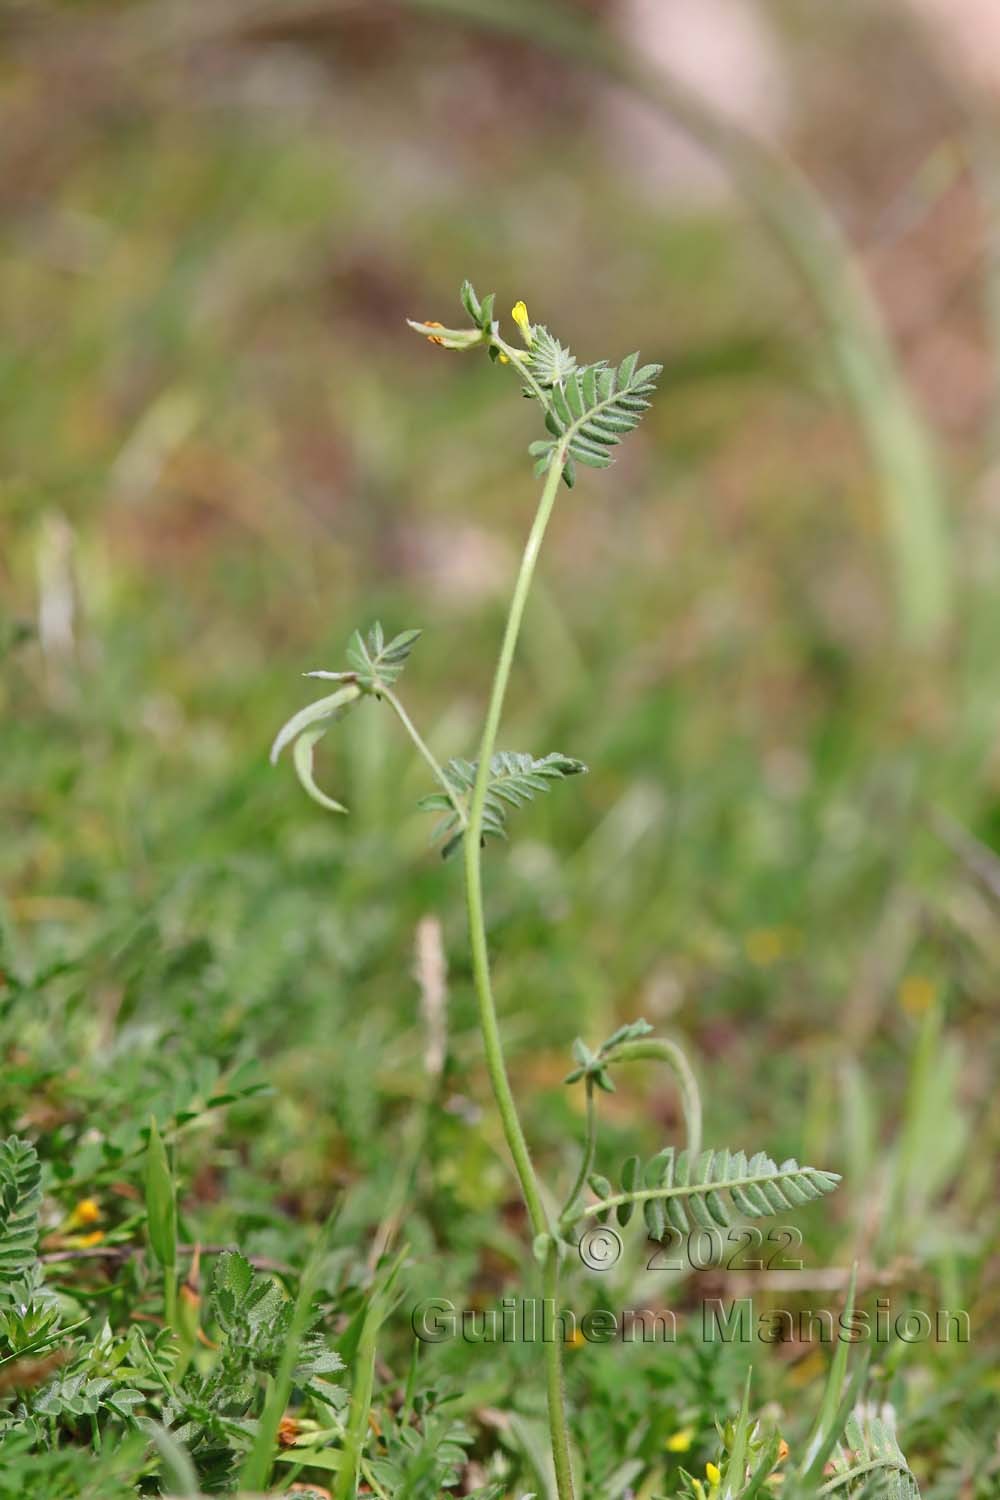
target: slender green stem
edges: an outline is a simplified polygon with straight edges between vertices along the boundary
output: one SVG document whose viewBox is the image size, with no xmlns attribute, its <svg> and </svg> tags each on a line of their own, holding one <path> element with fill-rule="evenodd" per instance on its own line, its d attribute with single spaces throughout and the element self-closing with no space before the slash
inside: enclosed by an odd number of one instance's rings
<svg viewBox="0 0 1000 1500">
<path fill-rule="evenodd" d="M 369 1463 L 362 1457 L 360 1468 L 366 1482 L 374 1495 L 378 1496 L 378 1500 L 391 1500 L 387 1493 L 378 1482 L 373 1472 Z"/>
<path fill-rule="evenodd" d="M 464 848 L 466 894 L 473 970 L 488 1070 L 506 1138 L 519 1179 L 534 1234 L 546 1233 L 549 1227 L 536 1176 L 517 1113 L 506 1070 L 492 990 L 483 904 L 481 850 L 484 803 L 503 705 L 524 611 L 539 553 L 555 500 L 565 456 L 561 446 L 550 464 L 516 580 L 479 749 L 477 772 L 470 802 Z"/>
<path fill-rule="evenodd" d="M 356 1354 L 356 1372 L 351 1398 L 350 1414 L 343 1441 L 344 1464 L 339 1473 L 335 1493 L 338 1500 L 355 1500 L 373 1393 L 377 1335 L 382 1321 L 381 1307 L 374 1297 L 365 1318 Z"/>
<path fill-rule="evenodd" d="M 426 763 L 447 796 L 463 829 L 467 826 L 467 815 L 463 800 L 456 794 L 439 763 L 413 723 L 397 695 L 384 684 L 380 683 L 378 693 L 393 709 L 399 718 L 415 747 Z"/>
<path fill-rule="evenodd" d="M 177 1271 L 174 1265 L 164 1266 L 164 1320 L 167 1327 L 173 1330 L 177 1330 Z"/>
<path fill-rule="evenodd" d="M 586 1183 L 592 1169 L 596 1148 L 597 1118 L 594 1086 L 592 1080 L 589 1076 L 586 1080 L 586 1138 L 584 1152 L 576 1179 L 568 1195 L 560 1216 L 560 1222 L 569 1218 Z"/>
<path fill-rule="evenodd" d="M 494 332 L 491 337 L 491 342 L 507 359 L 514 367 L 519 375 L 546 412 L 553 410 L 549 392 L 545 390 L 534 377 L 529 367 L 530 354 L 526 351 L 518 349 L 505 341 L 498 333 Z"/>
<path fill-rule="evenodd" d="M 609 1064 L 645 1061 L 658 1061 L 666 1063 L 677 1079 L 685 1122 L 686 1144 L 692 1161 L 701 1150 L 702 1128 L 702 1105 L 697 1081 L 689 1063 L 681 1048 L 671 1041 L 659 1038 L 622 1043 L 610 1052 L 607 1059 Z"/>
<path fill-rule="evenodd" d="M 563 1500 L 574 1500 L 575 1493 L 566 1409 L 562 1356 L 562 1342 L 557 1336 L 544 1342 L 547 1398 L 552 1454 L 558 1496 Z M 543 1273 L 543 1298 L 551 1299 L 553 1307 L 553 1323 L 558 1326 L 560 1286 L 559 1247 L 554 1240 L 549 1243 Z"/>
<path fill-rule="evenodd" d="M 369 1417 L 372 1400 L 378 1333 L 393 1307 L 392 1292 L 401 1267 L 409 1251 L 409 1246 L 404 1246 L 394 1261 L 371 1290 L 354 1360 L 354 1378 L 349 1416 L 342 1439 L 344 1462 L 338 1473 L 334 1491 L 336 1500 L 356 1500 L 359 1477 L 364 1457 L 364 1447 L 369 1428 Z"/>
<path fill-rule="evenodd" d="M 681 1048 L 666 1039 L 653 1038 L 620 1044 L 601 1056 L 607 1065 L 651 1060 L 665 1062 L 675 1074 L 680 1089 L 685 1123 L 686 1145 L 691 1160 L 696 1159 L 701 1149 L 702 1125 L 702 1107 L 697 1080 Z M 568 1228 L 579 1216 L 573 1212 L 592 1168 L 596 1146 L 596 1114 L 594 1086 L 589 1076 L 586 1080 L 587 1094 L 587 1134 L 584 1155 L 577 1178 L 560 1215 L 560 1229 Z"/>
<path fill-rule="evenodd" d="M 534 1236 L 550 1233 L 550 1226 L 508 1078 L 492 989 L 483 901 L 481 855 L 483 816 L 490 768 L 514 655 L 538 556 L 555 501 L 565 459 L 565 440 L 553 454 L 518 572 L 494 679 L 479 750 L 477 772 L 468 811 L 468 824 L 463 842 L 467 907 L 473 972 L 488 1071 L 508 1147 L 514 1162 Z M 559 1500 L 575 1500 L 562 1373 L 562 1347 L 556 1339 L 545 1345 L 546 1376 L 550 1432 Z M 558 1306 L 560 1269 L 555 1241 L 547 1249 L 544 1271 L 544 1294 Z"/>
</svg>

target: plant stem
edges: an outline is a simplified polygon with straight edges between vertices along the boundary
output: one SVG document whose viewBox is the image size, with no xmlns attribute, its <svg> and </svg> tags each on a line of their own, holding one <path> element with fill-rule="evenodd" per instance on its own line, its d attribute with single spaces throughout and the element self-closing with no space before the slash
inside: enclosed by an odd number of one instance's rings
<svg viewBox="0 0 1000 1500">
<path fill-rule="evenodd" d="M 302 1343 L 308 1328 L 310 1312 L 316 1291 L 333 1221 L 328 1218 L 302 1272 L 298 1290 L 284 1335 L 282 1350 L 277 1368 L 269 1382 L 268 1391 L 251 1447 L 241 1470 L 239 1487 L 241 1491 L 261 1491 L 267 1488 L 273 1466 L 280 1420 L 287 1407 Z"/>
<path fill-rule="evenodd" d="M 530 356 L 527 351 L 520 350 L 506 342 L 498 333 L 494 332 L 490 340 L 494 347 L 501 352 L 516 371 L 519 377 L 532 392 L 546 413 L 553 409 L 550 395 L 533 376 L 529 366 Z"/>
<path fill-rule="evenodd" d="M 553 508 L 565 460 L 565 445 L 561 443 L 552 456 L 517 576 L 495 674 L 479 750 L 476 778 L 469 806 L 468 824 L 463 841 L 467 908 L 473 971 L 488 1072 L 506 1140 L 515 1166 L 534 1237 L 550 1232 L 549 1222 L 508 1079 L 492 989 L 483 902 L 481 856 L 483 814 L 491 763 L 518 636 L 540 549 Z M 562 1373 L 562 1349 L 555 1338 L 545 1344 L 546 1375 L 550 1434 L 559 1500 L 575 1500 Z M 558 1308 L 559 1286 L 558 1247 L 553 1240 L 547 1249 L 544 1267 L 544 1293 Z"/>
<path fill-rule="evenodd" d="M 392 690 L 381 682 L 377 691 L 393 709 L 399 718 L 415 747 L 448 797 L 462 828 L 466 828 L 468 820 L 463 802 L 449 783 L 441 766 L 413 723 L 400 700 Z"/>
<path fill-rule="evenodd" d="M 166 1327 L 172 1330 L 177 1330 L 177 1275 L 176 1266 L 169 1265 L 164 1267 L 164 1320 Z"/>
<path fill-rule="evenodd" d="M 551 1444 L 557 1491 L 560 1500 L 573 1500 L 575 1495 L 566 1407 L 562 1360 L 562 1342 L 554 1333 L 552 1338 L 544 1342 L 547 1398 Z M 559 1308 L 560 1279 L 559 1246 L 555 1239 L 549 1242 L 543 1273 L 543 1298 L 550 1299 L 553 1305 L 553 1324 L 557 1324 Z"/>
<path fill-rule="evenodd" d="M 586 1183 L 592 1167 L 596 1149 L 596 1133 L 597 1125 L 596 1106 L 593 1081 L 589 1076 L 586 1080 L 586 1138 L 584 1152 L 578 1174 L 567 1198 L 560 1216 L 560 1223 L 569 1217 Z"/>
<path fill-rule="evenodd" d="M 489 776 L 503 705 L 525 607 L 542 541 L 552 512 L 565 455 L 560 446 L 550 465 L 518 573 L 495 674 L 478 756 L 477 772 L 470 803 L 464 846 L 465 880 L 472 962 L 488 1071 L 505 1135 L 518 1176 L 534 1235 L 548 1232 L 549 1224 L 507 1076 L 492 990 L 483 904 L 481 854 L 483 813 Z"/>
<path fill-rule="evenodd" d="M 648 1061 L 665 1062 L 675 1075 L 680 1091 L 686 1131 L 686 1146 L 693 1161 L 701 1151 L 702 1123 L 702 1109 L 699 1088 L 692 1069 L 681 1048 L 667 1039 L 651 1038 L 621 1044 L 610 1052 L 607 1059 L 609 1064 Z"/>
</svg>

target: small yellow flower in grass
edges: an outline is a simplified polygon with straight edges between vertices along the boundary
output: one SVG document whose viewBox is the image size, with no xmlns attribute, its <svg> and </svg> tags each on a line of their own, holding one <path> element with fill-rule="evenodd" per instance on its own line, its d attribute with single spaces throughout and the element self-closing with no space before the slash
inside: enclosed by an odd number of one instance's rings
<svg viewBox="0 0 1000 1500">
<path fill-rule="evenodd" d="M 906 977 L 899 987 L 898 998 L 901 1008 L 912 1017 L 922 1015 L 932 1006 L 937 995 L 937 988 L 932 979 L 919 974 L 913 974 Z"/>
<path fill-rule="evenodd" d="M 102 1216 L 100 1207 L 96 1200 L 88 1197 L 79 1201 L 74 1208 L 70 1216 L 70 1223 L 78 1226 L 91 1225 L 99 1222 Z"/>
<path fill-rule="evenodd" d="M 531 348 L 533 341 L 533 327 L 529 319 L 526 304 L 522 299 L 515 304 L 511 314 L 513 320 L 517 325 L 521 332 L 522 337 L 527 347 Z"/>
<path fill-rule="evenodd" d="M 104 1239 L 103 1231 L 97 1230 L 90 1233 L 76 1237 L 74 1243 L 81 1248 L 90 1248 L 101 1244 Z"/>
<path fill-rule="evenodd" d="M 713 1486 L 718 1486 L 721 1482 L 722 1477 L 720 1469 L 712 1462 L 706 1463 L 706 1476 Z"/>
<path fill-rule="evenodd" d="M 584 1336 L 580 1329 L 576 1328 L 567 1336 L 565 1343 L 566 1347 L 571 1348 L 579 1348 L 583 1346 L 586 1341 Z"/>
<path fill-rule="evenodd" d="M 675 1453 L 684 1453 L 690 1450 L 694 1439 L 694 1430 L 690 1427 L 686 1427 L 674 1433 L 666 1439 L 665 1447 L 668 1452 Z"/>
<path fill-rule="evenodd" d="M 796 934 L 789 928 L 775 927 L 755 929 L 746 934 L 744 941 L 745 951 L 751 963 L 758 967 L 769 967 L 788 955 L 795 943 Z"/>
<path fill-rule="evenodd" d="M 790 1451 L 789 1446 L 785 1440 L 781 1439 L 779 1444 L 779 1448 L 777 1456 L 777 1462 L 781 1464 L 788 1456 Z"/>
</svg>

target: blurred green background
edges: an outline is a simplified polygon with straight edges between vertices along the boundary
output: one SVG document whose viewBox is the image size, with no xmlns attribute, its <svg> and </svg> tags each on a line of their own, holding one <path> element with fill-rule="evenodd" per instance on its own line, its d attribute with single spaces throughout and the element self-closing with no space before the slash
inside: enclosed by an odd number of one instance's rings
<svg viewBox="0 0 1000 1500">
<path fill-rule="evenodd" d="M 801 1158 L 846 1174 L 837 1198 L 803 1216 L 806 1269 L 860 1262 L 867 1291 L 970 1310 L 972 1345 L 896 1349 L 877 1369 L 931 1495 L 996 1494 L 997 984 L 1000 971 L 998 682 L 1000 516 L 993 94 L 934 7 L 697 4 L 533 6 L 266 3 L 7 5 L 0 75 L 2 382 L 0 883 L 4 1126 L 37 1139 L 55 1198 L 100 1197 L 108 1234 L 130 1209 L 120 1183 L 150 1109 L 198 1116 L 183 1169 L 185 1234 L 290 1257 L 343 1189 L 342 1234 L 364 1250 L 394 1177 L 398 1135 L 423 1087 L 412 935 L 422 915 L 441 917 L 450 969 L 448 1080 L 408 1228 L 423 1289 L 502 1288 L 518 1271 L 520 1218 L 480 1062 L 457 871 L 428 850 L 422 767 L 373 703 L 323 743 L 319 778 L 352 809 L 347 821 L 322 816 L 266 757 L 275 728 L 307 696 L 302 670 L 337 666 L 355 625 L 425 628 L 404 682 L 406 702 L 441 756 L 472 752 L 514 562 L 536 497 L 526 450 L 537 424 L 506 371 L 429 346 L 406 329 L 406 316 L 455 321 L 464 275 L 506 312 L 518 297 L 584 360 L 640 349 L 665 366 L 660 398 L 614 469 L 563 494 L 530 611 L 501 744 L 581 756 L 592 774 L 525 813 L 487 871 L 497 987 L 515 1086 L 545 1167 L 569 1178 L 579 1117 L 560 1081 L 569 1044 L 642 1014 L 689 1046 L 706 1089 L 707 1139 Z M 678 1122 L 671 1089 L 650 1078 L 610 1101 L 611 1140 L 651 1151 Z M 767 1353 L 760 1386 L 794 1412 L 813 1354 L 788 1345 Z M 203 1112 L 220 1072 L 254 1063 L 274 1093 L 223 1115 Z M 734 120 L 709 154 L 689 144 L 719 122 Z M 634 1266 L 619 1295 L 654 1296 Z M 594 1349 L 592 1382 L 609 1381 L 607 1351 Z"/>
</svg>

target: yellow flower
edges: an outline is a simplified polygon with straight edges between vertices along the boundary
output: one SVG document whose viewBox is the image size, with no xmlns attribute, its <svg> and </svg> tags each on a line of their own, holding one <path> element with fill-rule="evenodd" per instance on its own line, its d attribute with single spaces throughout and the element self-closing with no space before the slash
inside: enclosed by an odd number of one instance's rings
<svg viewBox="0 0 1000 1500">
<path fill-rule="evenodd" d="M 530 322 L 525 302 L 520 300 L 515 304 L 511 314 L 513 320 L 521 331 L 522 337 L 527 347 L 531 347 L 533 340 L 533 328 Z"/>
<path fill-rule="evenodd" d="M 722 1475 L 720 1469 L 712 1462 L 706 1463 L 706 1476 L 713 1486 L 718 1486 L 721 1482 Z"/>
<path fill-rule="evenodd" d="M 571 1348 L 579 1348 L 583 1346 L 586 1341 L 584 1336 L 580 1329 L 575 1328 L 568 1336 L 565 1341 L 566 1347 Z"/>
<path fill-rule="evenodd" d="M 94 1198 L 84 1198 L 77 1203 L 70 1216 L 70 1222 L 77 1226 L 91 1225 L 99 1222 L 102 1216 L 99 1205 Z"/>
<path fill-rule="evenodd" d="M 87 1248 L 94 1247 L 102 1243 L 104 1239 L 103 1231 L 97 1230 L 90 1233 L 76 1237 L 74 1243 L 81 1248 Z"/>
<path fill-rule="evenodd" d="M 769 967 L 785 957 L 795 945 L 796 934 L 793 929 L 785 927 L 755 929 L 746 934 L 744 941 L 745 950 L 751 963 L 758 967 Z"/>
<path fill-rule="evenodd" d="M 667 1438 L 665 1443 L 666 1451 L 674 1453 L 683 1453 L 689 1451 L 693 1443 L 694 1431 L 690 1426 L 676 1432 Z"/>
<path fill-rule="evenodd" d="M 908 1015 L 915 1016 L 924 1014 L 933 1004 L 937 995 L 937 988 L 932 979 L 922 975 L 914 974 L 905 978 L 899 987 L 898 998 L 901 1007 Z"/>
</svg>

